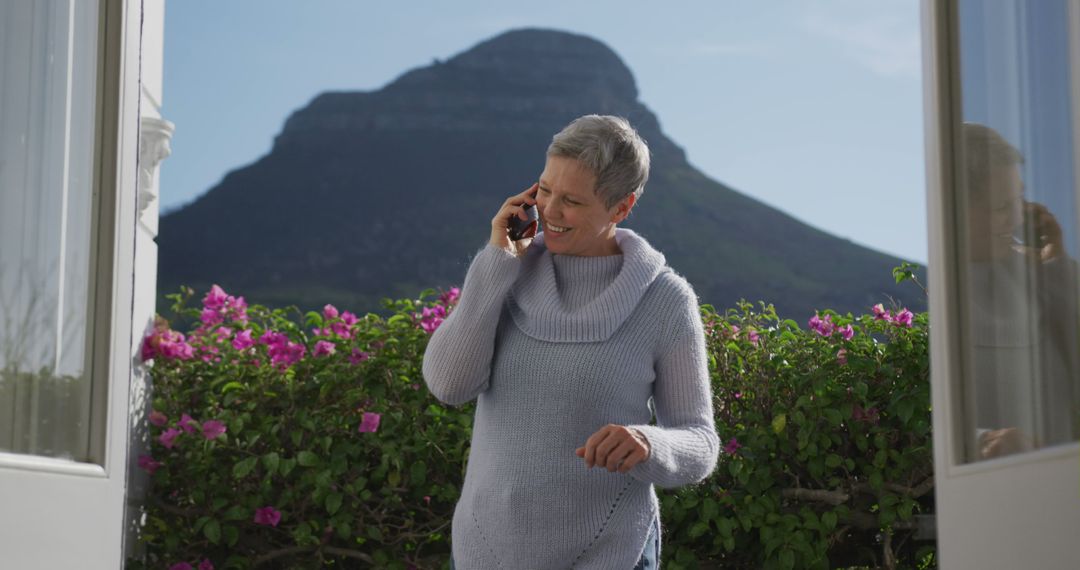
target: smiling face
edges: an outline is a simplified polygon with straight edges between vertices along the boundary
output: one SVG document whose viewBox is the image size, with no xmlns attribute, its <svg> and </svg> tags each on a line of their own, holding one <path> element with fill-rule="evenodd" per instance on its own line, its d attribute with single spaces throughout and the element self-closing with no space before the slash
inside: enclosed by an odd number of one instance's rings
<svg viewBox="0 0 1080 570">
<path fill-rule="evenodd" d="M 969 209 L 967 219 L 970 254 L 973 259 L 982 260 L 1010 255 L 1014 242 L 1013 234 L 1021 225 L 1023 221 L 1024 187 L 1019 166 L 1015 164 L 993 165 L 986 174 L 984 187 L 972 189 L 969 194 Z"/>
<path fill-rule="evenodd" d="M 637 198 L 632 193 L 610 209 L 606 208 L 602 198 L 595 193 L 596 175 L 577 160 L 558 156 L 548 156 L 543 173 L 540 177 L 537 195 L 537 208 L 544 231 L 545 245 L 552 253 L 581 256 L 611 255 L 621 253 L 614 238 L 616 224 L 626 218 Z"/>
</svg>

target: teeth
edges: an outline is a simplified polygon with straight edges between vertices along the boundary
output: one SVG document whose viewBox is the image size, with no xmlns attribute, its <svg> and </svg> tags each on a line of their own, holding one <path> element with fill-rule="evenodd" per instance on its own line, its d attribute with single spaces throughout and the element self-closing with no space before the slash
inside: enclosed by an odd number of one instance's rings
<svg viewBox="0 0 1080 570">
<path fill-rule="evenodd" d="M 569 230 L 571 228 L 563 228 L 561 227 L 548 224 L 547 229 L 554 232 L 558 233 L 562 233 Z"/>
</svg>

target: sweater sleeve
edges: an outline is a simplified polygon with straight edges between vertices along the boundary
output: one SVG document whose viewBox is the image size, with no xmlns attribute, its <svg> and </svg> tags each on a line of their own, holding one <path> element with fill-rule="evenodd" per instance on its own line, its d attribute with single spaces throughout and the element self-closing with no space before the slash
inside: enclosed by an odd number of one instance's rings
<svg viewBox="0 0 1080 570">
<path fill-rule="evenodd" d="M 647 460 L 634 466 L 628 473 L 639 480 L 651 483 L 663 488 L 672 488 L 698 482 L 710 475 L 716 466 L 719 450 L 719 439 L 715 429 L 711 388 L 703 326 L 696 298 L 692 294 L 685 307 L 676 312 L 675 329 L 668 338 L 674 339 L 659 357 L 655 366 L 656 373 L 653 396 L 657 425 L 633 425 L 628 427 L 638 430 L 649 442 L 650 455 Z"/>
<path fill-rule="evenodd" d="M 520 270 L 523 261 L 510 252 L 488 243 L 474 258 L 467 272 L 456 307 L 434 332 L 430 338 L 423 357 L 422 372 L 428 388 L 437 399 L 449 405 L 461 405 L 475 398 L 489 386 L 496 331 L 505 298 Z"/>
</svg>

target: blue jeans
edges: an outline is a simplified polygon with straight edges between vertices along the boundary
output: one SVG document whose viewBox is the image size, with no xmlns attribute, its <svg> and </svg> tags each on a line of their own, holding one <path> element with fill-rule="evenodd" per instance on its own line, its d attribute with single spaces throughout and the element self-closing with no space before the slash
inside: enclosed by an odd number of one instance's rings
<svg viewBox="0 0 1080 570">
<path fill-rule="evenodd" d="M 657 570 L 659 565 L 660 539 L 658 519 L 654 519 L 647 538 L 643 554 L 636 565 L 632 570 Z M 450 565 L 450 570 L 455 570 L 454 562 L 451 556 Z"/>
</svg>

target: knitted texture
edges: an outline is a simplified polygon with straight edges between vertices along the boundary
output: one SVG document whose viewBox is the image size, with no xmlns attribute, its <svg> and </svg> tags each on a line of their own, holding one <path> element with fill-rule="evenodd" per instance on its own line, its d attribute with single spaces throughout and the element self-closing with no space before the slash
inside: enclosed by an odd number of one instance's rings
<svg viewBox="0 0 1080 570">
<path fill-rule="evenodd" d="M 615 233 L 622 255 L 583 257 L 553 254 L 546 249 L 542 232 L 520 258 L 489 244 L 477 253 L 467 272 L 457 307 L 431 336 L 423 361 L 423 374 L 430 391 L 441 401 L 456 406 L 478 398 L 464 487 L 452 521 L 453 558 L 459 570 L 590 569 L 629 570 L 641 556 L 651 523 L 660 516 L 654 485 L 669 488 L 699 482 L 715 468 L 719 446 L 715 431 L 704 335 L 697 298 L 691 286 L 666 265 L 664 257 L 633 231 L 620 228 Z M 624 475 L 598 467 L 589 469 L 575 453 L 591 435 L 609 423 L 637 428 L 650 443 L 651 456 Z"/>
</svg>

